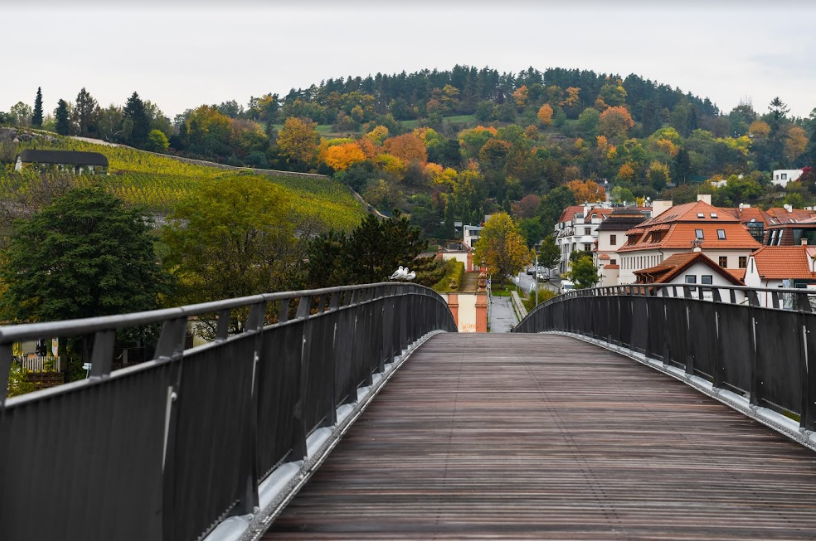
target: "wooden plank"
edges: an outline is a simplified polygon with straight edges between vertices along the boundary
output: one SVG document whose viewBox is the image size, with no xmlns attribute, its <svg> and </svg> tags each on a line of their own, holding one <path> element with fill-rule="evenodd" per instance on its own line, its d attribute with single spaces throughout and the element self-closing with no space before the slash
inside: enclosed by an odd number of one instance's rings
<svg viewBox="0 0 816 541">
<path fill-rule="evenodd" d="M 816 539 L 816 454 L 680 383 L 634 361 L 571 338 L 546 335 L 445 335 L 431 339 L 401 368 L 309 482 L 267 532 L 265 539 L 666 539 Z"/>
</svg>

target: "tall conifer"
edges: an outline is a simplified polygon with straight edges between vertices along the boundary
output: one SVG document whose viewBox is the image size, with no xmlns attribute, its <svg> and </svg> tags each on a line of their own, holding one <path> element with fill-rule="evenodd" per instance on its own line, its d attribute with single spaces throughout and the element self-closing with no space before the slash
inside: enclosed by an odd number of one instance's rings
<svg viewBox="0 0 816 541">
<path fill-rule="evenodd" d="M 43 108 L 41 88 L 39 86 L 38 88 L 35 99 L 33 114 L 32 119 L 32 126 L 37 127 L 42 127 L 43 121 Z"/>
</svg>

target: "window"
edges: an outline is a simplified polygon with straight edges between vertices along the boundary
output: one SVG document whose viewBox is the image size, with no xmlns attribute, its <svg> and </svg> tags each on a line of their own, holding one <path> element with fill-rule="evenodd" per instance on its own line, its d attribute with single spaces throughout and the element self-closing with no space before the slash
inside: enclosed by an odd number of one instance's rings
<svg viewBox="0 0 816 541">
<path fill-rule="evenodd" d="M 747 266 L 747 256 L 740 256 L 738 260 L 738 267 L 741 268 L 746 268 Z"/>
<path fill-rule="evenodd" d="M 712 285 L 713 283 L 713 276 L 711 275 L 702 275 L 701 278 L 701 284 L 706 285 Z"/>
<path fill-rule="evenodd" d="M 591 235 L 591 230 L 592 229 L 584 227 L 584 235 Z"/>
<path fill-rule="evenodd" d="M 616 245 L 616 236 L 617 235 L 614 234 L 610 235 L 610 245 Z"/>
<path fill-rule="evenodd" d="M 750 272 L 754 273 L 754 261 L 755 260 L 751 259 L 751 267 Z"/>
<path fill-rule="evenodd" d="M 726 240 L 726 233 L 724 229 L 718 229 L 717 232 L 718 240 Z"/>
<path fill-rule="evenodd" d="M 617 263 L 616 259 L 610 259 L 610 265 L 617 265 Z"/>
<path fill-rule="evenodd" d="M 703 219 L 704 217 L 704 213 L 698 213 L 697 216 L 699 219 Z"/>
<path fill-rule="evenodd" d="M 696 284 L 697 282 L 696 277 L 697 279 L 696 275 L 686 275 L 685 279 L 685 283 L 690 284 Z"/>
<path fill-rule="evenodd" d="M 697 240 L 698 239 L 704 239 L 704 234 L 702 229 L 696 229 L 695 231 Z"/>
<path fill-rule="evenodd" d="M 787 180 L 787 175 L 786 173 L 782 173 L 781 175 L 781 179 L 779 180 Z"/>
<path fill-rule="evenodd" d="M 720 256 L 719 258 L 719 262 L 718 262 L 720 267 L 725 268 L 727 267 L 727 257 L 725 256 Z"/>
<path fill-rule="evenodd" d="M 718 214 L 716 213 L 710 213 L 710 217 L 713 219 L 717 219 L 718 218 Z"/>
</svg>

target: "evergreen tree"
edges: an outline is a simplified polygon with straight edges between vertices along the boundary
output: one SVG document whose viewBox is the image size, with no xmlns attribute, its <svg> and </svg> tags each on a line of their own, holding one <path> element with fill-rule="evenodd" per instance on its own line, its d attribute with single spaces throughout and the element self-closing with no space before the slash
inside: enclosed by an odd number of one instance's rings
<svg viewBox="0 0 816 541">
<path fill-rule="evenodd" d="M 71 130 L 70 115 L 68 107 L 68 103 L 61 98 L 58 102 L 58 106 L 55 111 L 56 127 L 57 133 L 61 135 L 69 135 Z"/>
<path fill-rule="evenodd" d="M 676 179 L 676 183 L 685 183 L 687 182 L 691 172 L 691 166 L 689 154 L 685 148 L 681 148 L 675 157 L 674 164 L 674 171 L 673 178 Z"/>
<path fill-rule="evenodd" d="M 34 109 L 32 119 L 32 126 L 39 128 L 42 127 L 43 119 L 43 108 L 41 88 L 39 86 L 35 98 Z"/>
<path fill-rule="evenodd" d="M 126 105 L 123 111 L 126 118 L 132 122 L 132 128 L 128 142 L 132 145 L 138 147 L 144 146 L 150 131 L 150 119 L 147 114 L 144 103 L 140 98 L 137 92 L 134 92 L 130 98 L 128 98 Z"/>
<path fill-rule="evenodd" d="M 99 115 L 99 110 L 97 102 L 83 86 L 77 96 L 76 103 L 73 113 L 76 126 L 77 126 L 79 135 L 84 136 L 89 136 L 97 131 L 97 122 Z"/>
</svg>

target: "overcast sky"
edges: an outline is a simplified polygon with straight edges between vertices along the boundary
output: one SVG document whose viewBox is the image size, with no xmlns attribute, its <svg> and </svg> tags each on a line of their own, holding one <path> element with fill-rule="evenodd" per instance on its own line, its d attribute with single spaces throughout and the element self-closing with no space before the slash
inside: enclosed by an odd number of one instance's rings
<svg viewBox="0 0 816 541">
<path fill-rule="evenodd" d="M 504 0 L 483 1 L 359 1 L 355 2 L 248 0 L 209 3 L 190 0 L 143 0 L 139 2 L 30 0 L 0 0 L 2 74 L 0 78 L 0 110 L 6 111 L 20 100 L 32 105 L 37 87 L 42 87 L 46 111 L 53 111 L 60 97 L 72 102 L 83 85 L 104 106 L 113 103 L 122 105 L 134 90 L 160 107 L 171 118 L 185 109 L 234 99 L 245 105 L 250 97 L 272 92 L 284 95 L 293 87 L 305 87 L 329 78 L 430 69 L 450 70 L 455 64 L 494 68 L 501 72 L 517 72 L 530 66 L 543 71 L 549 67 L 579 68 L 623 75 L 634 73 L 713 100 L 726 113 L 743 99 L 751 100 L 757 112 L 765 112 L 771 99 L 777 95 L 790 106 L 792 114 L 807 117 L 816 106 L 816 35 L 813 31 L 816 1 L 634 0 L 627 2 L 575 0 L 568 2 Z"/>
</svg>

